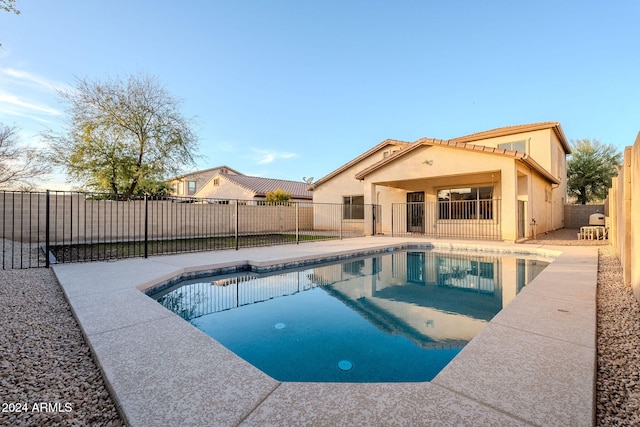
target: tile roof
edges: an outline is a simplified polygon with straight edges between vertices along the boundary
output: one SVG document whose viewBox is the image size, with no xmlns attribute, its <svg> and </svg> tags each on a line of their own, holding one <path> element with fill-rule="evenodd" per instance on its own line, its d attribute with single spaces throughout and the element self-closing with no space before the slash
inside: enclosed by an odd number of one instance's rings
<svg viewBox="0 0 640 427">
<path fill-rule="evenodd" d="M 225 169 L 239 175 L 242 175 L 242 173 L 236 170 L 225 165 L 221 165 L 221 166 L 214 167 L 202 170 L 201 170 L 185 173 L 181 175 L 169 179 L 166 181 L 171 181 L 185 178 L 186 177 L 198 174 L 210 172 L 215 172 L 220 170 Z"/>
<path fill-rule="evenodd" d="M 508 126 L 475 133 L 460 137 L 451 139 L 450 141 L 467 143 L 485 139 L 533 131 L 537 130 L 550 129 L 554 132 L 565 150 L 566 154 L 570 154 L 571 152 L 570 146 L 565 136 L 560 123 L 556 122 L 539 122 L 537 123 L 527 124 Z"/>
<path fill-rule="evenodd" d="M 521 161 L 529 166 L 551 182 L 557 184 L 561 183 L 558 179 L 548 172 L 540 165 L 525 153 L 521 152 L 494 147 L 464 143 L 457 140 L 442 140 L 430 138 L 422 138 L 390 156 L 364 169 L 356 174 L 355 178 L 360 180 L 364 179 L 366 175 L 420 147 L 425 146 L 444 146 L 452 148 L 505 156 Z"/>
<path fill-rule="evenodd" d="M 267 192 L 280 189 L 291 194 L 293 198 L 302 199 L 307 199 L 312 200 L 313 193 L 307 190 L 308 183 L 301 181 L 293 181 L 260 177 L 241 175 L 231 175 L 225 174 L 220 176 L 245 188 L 254 192 L 256 196 L 265 197 Z"/>
</svg>

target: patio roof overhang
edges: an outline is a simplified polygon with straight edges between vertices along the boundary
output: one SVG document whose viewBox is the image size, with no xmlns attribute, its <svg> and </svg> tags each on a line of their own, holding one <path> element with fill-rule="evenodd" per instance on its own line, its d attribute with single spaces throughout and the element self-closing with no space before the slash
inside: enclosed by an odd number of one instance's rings
<svg viewBox="0 0 640 427">
<path fill-rule="evenodd" d="M 507 157 L 523 163 L 553 184 L 560 184 L 560 180 L 547 171 L 527 154 L 522 152 L 494 147 L 464 143 L 451 140 L 441 140 L 430 138 L 423 138 L 403 148 L 403 149 L 380 161 L 364 169 L 356 174 L 355 178 L 362 181 L 368 175 L 405 156 L 409 153 L 426 146 L 438 146 L 474 152 Z"/>
</svg>

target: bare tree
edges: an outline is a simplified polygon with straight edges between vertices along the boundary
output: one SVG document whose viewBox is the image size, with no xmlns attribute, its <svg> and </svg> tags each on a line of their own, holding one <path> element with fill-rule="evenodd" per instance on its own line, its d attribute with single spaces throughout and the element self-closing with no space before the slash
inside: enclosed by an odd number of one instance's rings
<svg viewBox="0 0 640 427">
<path fill-rule="evenodd" d="M 2 10 L 8 12 L 12 12 L 19 16 L 20 12 L 17 8 L 16 9 L 15 2 L 16 0 L 0 0 L 0 11 Z M 0 43 L 0 48 L 2 48 L 2 43 Z"/>
<path fill-rule="evenodd" d="M 50 168 L 43 162 L 37 150 L 20 144 L 19 140 L 18 131 L 15 126 L 6 126 L 0 122 L 0 188 L 9 189 L 29 189 L 33 187 L 35 181 L 50 172 Z"/>
<path fill-rule="evenodd" d="M 16 14 L 20 14 L 20 11 L 16 8 L 15 3 L 16 0 L 0 0 L 0 10 L 3 10 L 7 12 L 12 12 Z"/>
</svg>

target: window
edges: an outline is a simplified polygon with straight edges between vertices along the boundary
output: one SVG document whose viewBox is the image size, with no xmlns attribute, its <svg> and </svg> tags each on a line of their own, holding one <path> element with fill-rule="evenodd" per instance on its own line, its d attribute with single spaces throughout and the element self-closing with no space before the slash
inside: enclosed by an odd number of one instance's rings
<svg viewBox="0 0 640 427">
<path fill-rule="evenodd" d="M 345 273 L 355 276 L 360 276 L 364 275 L 362 271 L 365 265 L 365 261 L 363 260 L 356 260 L 358 261 L 354 261 L 342 264 L 342 272 Z"/>
<path fill-rule="evenodd" d="M 522 141 L 510 142 L 508 143 L 498 144 L 498 148 L 502 148 L 503 149 L 516 151 L 525 153 L 528 152 L 527 147 L 527 142 L 523 140 Z"/>
<path fill-rule="evenodd" d="M 464 220 L 475 219 L 493 219 L 493 203 L 492 199 L 493 191 L 493 187 L 473 187 L 471 188 L 463 188 L 443 189 L 438 191 L 439 219 L 460 219 Z"/>
<path fill-rule="evenodd" d="M 471 275 L 477 276 L 488 279 L 494 279 L 494 264 L 489 262 L 485 262 L 471 261 Z"/>
<path fill-rule="evenodd" d="M 188 195 L 192 195 L 195 194 L 196 190 L 196 182 L 194 181 L 188 181 Z"/>
<path fill-rule="evenodd" d="M 216 187 L 218 187 L 220 185 L 220 181 L 219 178 L 215 178 L 213 181 L 213 185 Z"/>
<path fill-rule="evenodd" d="M 343 196 L 343 219 L 348 220 L 355 220 L 353 219 L 364 220 L 364 196 Z"/>
<path fill-rule="evenodd" d="M 396 148 L 392 148 L 394 149 L 390 149 L 383 152 L 383 158 L 387 159 L 386 158 L 392 155 L 398 151 L 400 150 Z"/>
</svg>

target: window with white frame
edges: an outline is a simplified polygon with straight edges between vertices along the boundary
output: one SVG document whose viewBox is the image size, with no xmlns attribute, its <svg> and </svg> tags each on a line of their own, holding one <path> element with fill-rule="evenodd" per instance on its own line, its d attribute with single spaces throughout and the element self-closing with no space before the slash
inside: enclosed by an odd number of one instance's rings
<svg viewBox="0 0 640 427">
<path fill-rule="evenodd" d="M 343 196 L 343 219 L 348 220 L 364 220 L 364 196 L 357 195 L 359 196 Z"/>
<path fill-rule="evenodd" d="M 458 219 L 463 220 L 478 219 L 493 220 L 493 187 L 489 186 L 485 187 L 476 187 L 458 188 L 442 189 L 438 191 L 438 208 L 439 219 Z"/>
<path fill-rule="evenodd" d="M 196 190 L 196 181 L 188 181 L 188 195 L 192 195 L 195 194 Z"/>
<path fill-rule="evenodd" d="M 502 148 L 503 149 L 516 151 L 524 153 L 528 153 L 527 146 L 527 141 L 523 140 L 522 141 L 518 141 L 506 143 L 498 144 L 498 148 Z"/>
</svg>

